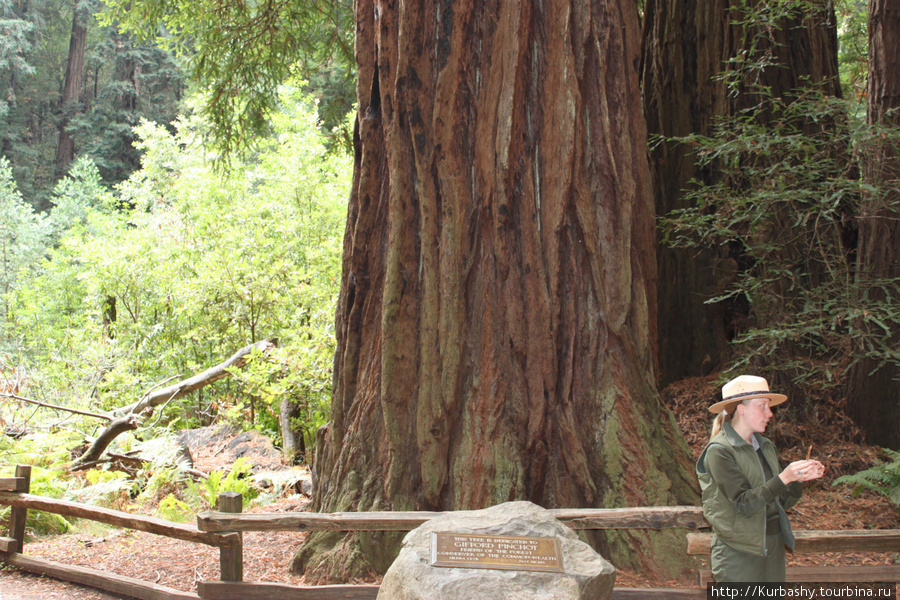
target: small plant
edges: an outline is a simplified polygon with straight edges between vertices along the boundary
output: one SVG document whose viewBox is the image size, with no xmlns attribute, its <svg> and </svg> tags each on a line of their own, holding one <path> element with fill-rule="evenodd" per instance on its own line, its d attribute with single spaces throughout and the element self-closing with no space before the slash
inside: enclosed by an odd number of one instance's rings
<svg viewBox="0 0 900 600">
<path fill-rule="evenodd" d="M 58 499 L 64 498 L 69 488 L 62 478 L 62 472 L 33 466 L 31 474 L 30 494 Z M 72 527 L 72 523 L 63 517 L 54 513 L 33 510 L 29 510 L 27 514 L 26 528 L 28 535 L 50 535 L 66 533 Z M 8 523 L 10 508 L 5 506 L 0 508 L 0 521 Z"/>
<path fill-rule="evenodd" d="M 194 512 L 188 504 L 176 498 L 173 494 L 168 494 L 159 504 L 158 511 L 158 515 L 162 518 L 172 521 L 179 522 L 184 522 L 194 517 Z"/>
<path fill-rule="evenodd" d="M 883 451 L 891 461 L 879 464 L 854 474 L 842 476 L 835 480 L 832 485 L 847 484 L 855 486 L 852 492 L 855 498 L 865 490 L 870 490 L 886 496 L 894 504 L 900 506 L 900 452 L 884 448 Z"/>
<path fill-rule="evenodd" d="M 133 483 L 124 472 L 91 469 L 84 475 L 88 485 L 80 489 L 74 490 L 70 493 L 71 499 L 87 504 L 111 507 L 115 505 L 117 501 L 124 497 L 128 497 L 132 491 Z"/>
<path fill-rule="evenodd" d="M 258 492 L 252 485 L 252 481 L 250 477 L 252 466 L 250 459 L 243 457 L 235 461 L 230 472 L 226 474 L 222 471 L 212 471 L 207 478 L 199 483 L 188 482 L 188 487 L 210 507 L 216 507 L 218 496 L 224 492 L 233 491 L 241 494 L 246 502 L 258 497 Z"/>
</svg>

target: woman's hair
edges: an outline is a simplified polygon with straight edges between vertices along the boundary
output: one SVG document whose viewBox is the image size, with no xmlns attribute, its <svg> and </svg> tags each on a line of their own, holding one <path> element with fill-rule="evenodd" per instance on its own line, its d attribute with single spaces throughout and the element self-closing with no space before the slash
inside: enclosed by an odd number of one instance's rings
<svg viewBox="0 0 900 600">
<path fill-rule="evenodd" d="M 728 405 L 717 415 L 712 424 L 710 440 L 719 433 L 726 422 L 732 419 L 738 404 L 747 402 L 747 400 L 737 401 Z"/>
</svg>

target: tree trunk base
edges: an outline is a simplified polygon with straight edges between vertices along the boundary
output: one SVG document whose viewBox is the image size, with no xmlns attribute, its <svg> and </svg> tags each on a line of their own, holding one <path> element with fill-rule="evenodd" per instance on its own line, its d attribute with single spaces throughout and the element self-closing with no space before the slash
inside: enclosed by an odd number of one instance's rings
<svg viewBox="0 0 900 600">
<path fill-rule="evenodd" d="M 292 561 L 291 572 L 297 575 L 303 575 L 309 585 L 323 585 L 343 583 L 361 580 L 370 580 L 384 574 L 396 558 L 404 532 L 374 532 L 358 533 L 336 532 L 316 532 L 310 534 Z"/>
</svg>

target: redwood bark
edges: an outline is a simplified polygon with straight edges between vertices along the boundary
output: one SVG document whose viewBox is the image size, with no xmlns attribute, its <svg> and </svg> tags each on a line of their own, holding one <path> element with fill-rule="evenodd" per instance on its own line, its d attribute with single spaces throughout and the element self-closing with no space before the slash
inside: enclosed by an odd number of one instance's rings
<svg viewBox="0 0 900 600">
<path fill-rule="evenodd" d="M 656 211 L 662 216 L 689 206 L 682 192 L 695 181 L 708 184 L 715 183 L 715 168 L 699 169 L 689 147 L 667 139 L 692 134 L 709 135 L 716 119 L 756 105 L 760 101 L 752 86 L 766 86 L 774 97 L 781 97 L 797 89 L 814 85 L 835 96 L 841 95 L 838 79 L 836 23 L 830 2 L 819 0 L 819 11 L 805 9 L 779 22 L 777 27 L 768 27 L 748 21 L 749 12 L 761 4 L 759 0 L 709 0 L 700 3 L 688 0 L 646 0 L 642 72 L 644 108 L 650 134 L 664 138 L 652 147 L 651 160 L 654 176 Z M 661 243 L 658 248 L 658 303 L 660 384 L 664 385 L 682 378 L 707 374 L 722 366 L 727 354 L 727 341 L 733 336 L 735 322 L 744 316 L 730 301 L 709 305 L 704 302 L 729 288 L 734 272 L 733 259 L 722 250 L 673 249 Z M 760 70 L 748 70 L 737 86 L 729 90 L 719 76 L 735 69 L 728 61 L 738 57 L 751 62 L 767 57 L 772 65 Z"/>
<path fill-rule="evenodd" d="M 70 118 L 80 100 L 83 87 L 83 74 L 85 50 L 88 31 L 85 12 L 79 9 L 79 0 L 74 0 L 73 5 L 73 17 L 68 59 L 66 71 L 60 104 L 62 112 L 57 150 L 57 172 L 61 176 L 69 164 L 74 160 L 75 152 L 75 146 L 74 139 L 68 129 Z"/>
<path fill-rule="evenodd" d="M 355 177 L 348 215 L 342 286 L 337 313 L 337 348 L 331 422 L 316 453 L 315 511 L 475 509 L 514 499 L 527 499 L 547 507 L 603 507 L 696 502 L 689 454 L 669 415 L 657 402 L 655 356 L 655 222 L 638 81 L 640 25 L 632 2 L 441 2 L 399 3 L 357 0 L 358 110 Z M 385 570 L 397 549 L 395 534 L 360 534 L 348 539 L 329 533 L 309 537 L 293 566 L 315 581 L 338 579 L 369 567 Z M 626 546 L 647 542 L 639 533 L 596 542 L 609 552 L 627 554 Z M 656 558 L 646 547 L 636 560 L 653 569 Z"/>
<path fill-rule="evenodd" d="M 900 194 L 896 183 L 900 181 L 900 151 L 895 142 L 885 141 L 879 142 L 877 137 L 872 143 L 863 163 L 863 178 L 878 191 L 864 199 L 859 220 L 859 242 L 857 258 L 857 284 L 868 293 L 868 301 L 886 301 L 885 288 L 872 287 L 872 282 L 892 280 L 895 291 L 900 277 Z M 900 8 L 896 0 L 869 0 L 869 72 L 867 86 L 867 120 L 870 125 L 900 126 Z M 848 405 L 851 416 L 865 433 L 869 442 L 900 451 L 900 368 L 890 364 L 880 366 L 876 359 L 864 359 L 851 369 L 848 385 Z M 900 332 L 892 331 L 888 335 L 894 348 L 900 344 Z"/>
</svg>

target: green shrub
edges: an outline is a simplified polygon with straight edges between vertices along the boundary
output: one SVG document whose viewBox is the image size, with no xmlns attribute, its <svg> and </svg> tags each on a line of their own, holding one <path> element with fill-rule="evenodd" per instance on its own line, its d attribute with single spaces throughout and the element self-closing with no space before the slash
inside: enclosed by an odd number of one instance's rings
<svg viewBox="0 0 900 600">
<path fill-rule="evenodd" d="M 249 458 L 243 457 L 236 460 L 228 474 L 222 471 L 214 471 L 210 473 L 207 479 L 196 482 L 192 481 L 188 482 L 188 488 L 210 508 L 216 508 L 219 495 L 226 492 L 236 492 L 242 494 L 245 504 L 258 496 L 258 490 L 254 489 L 251 477 L 252 464 Z"/>
</svg>

